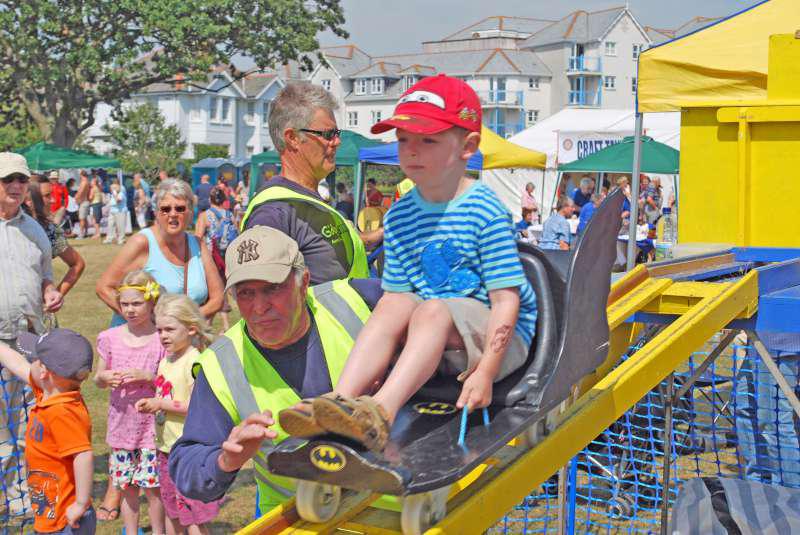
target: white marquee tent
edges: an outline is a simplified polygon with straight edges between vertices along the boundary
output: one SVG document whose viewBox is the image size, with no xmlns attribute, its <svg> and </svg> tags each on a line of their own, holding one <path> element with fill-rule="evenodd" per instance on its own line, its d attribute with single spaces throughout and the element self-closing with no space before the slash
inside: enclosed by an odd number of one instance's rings
<svg viewBox="0 0 800 535">
<path fill-rule="evenodd" d="M 481 174 L 482 180 L 495 191 L 518 221 L 521 213 L 520 194 L 525 184 L 532 181 L 536 187 L 535 195 L 540 204 L 543 220 L 550 212 L 558 179 L 558 165 L 592 153 L 609 143 L 618 141 L 634 133 L 634 111 L 615 109 L 564 109 L 510 138 L 512 143 L 547 154 L 547 166 L 546 170 L 526 169 L 501 169 L 485 171 Z M 644 134 L 679 150 L 680 116 L 679 112 L 644 114 Z M 672 191 L 672 181 L 662 179 L 665 200 Z M 574 150 L 576 146 L 583 146 L 582 152 Z"/>
</svg>

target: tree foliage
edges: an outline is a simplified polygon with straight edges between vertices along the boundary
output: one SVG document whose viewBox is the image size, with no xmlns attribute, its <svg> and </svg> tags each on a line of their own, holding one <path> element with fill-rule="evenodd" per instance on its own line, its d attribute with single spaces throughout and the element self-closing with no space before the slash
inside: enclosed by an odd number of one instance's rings
<svg viewBox="0 0 800 535">
<path fill-rule="evenodd" d="M 317 33 L 328 29 L 343 37 L 347 35 L 341 27 L 345 19 L 338 0 L 80 0 L 0 0 L 0 71 L 9 75 L 0 77 L 0 94 L 5 102 L 19 100 L 47 140 L 63 146 L 71 146 L 79 134 L 93 123 L 94 110 L 99 102 L 117 104 L 151 83 L 173 81 L 178 74 L 194 77 L 205 75 L 213 65 L 228 65 L 237 53 L 250 57 L 260 69 L 298 59 L 310 67 L 311 57 L 318 49 Z"/>
<path fill-rule="evenodd" d="M 195 161 L 199 161 L 206 158 L 229 158 L 229 149 L 227 145 L 207 144 L 195 144 L 194 149 Z"/>
<path fill-rule="evenodd" d="M 164 118 L 157 107 L 149 103 L 128 108 L 114 114 L 115 121 L 104 126 L 104 130 L 110 137 L 110 141 L 118 147 L 114 153 L 121 163 L 124 169 L 143 172 L 148 178 L 156 177 L 159 170 L 163 169 L 174 175 L 176 167 L 185 149 L 185 144 L 182 140 L 179 129 L 175 125 L 167 126 Z"/>
</svg>

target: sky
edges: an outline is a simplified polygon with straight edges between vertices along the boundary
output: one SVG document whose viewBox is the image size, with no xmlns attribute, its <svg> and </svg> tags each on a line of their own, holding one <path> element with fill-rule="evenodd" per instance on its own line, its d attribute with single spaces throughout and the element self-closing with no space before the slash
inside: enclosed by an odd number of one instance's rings
<svg viewBox="0 0 800 535">
<path fill-rule="evenodd" d="M 593 11 L 624 5 L 626 0 L 394 0 L 341 0 L 345 13 L 345 28 L 351 36 L 345 41 L 329 33 L 319 36 L 322 46 L 353 43 L 372 56 L 421 51 L 421 42 L 438 39 L 489 16 L 504 15 L 557 20 L 578 9 Z M 711 17 L 728 16 L 757 3 L 761 0 L 629 0 L 629 7 L 642 25 L 671 29 L 679 26 L 695 16 Z"/>
</svg>

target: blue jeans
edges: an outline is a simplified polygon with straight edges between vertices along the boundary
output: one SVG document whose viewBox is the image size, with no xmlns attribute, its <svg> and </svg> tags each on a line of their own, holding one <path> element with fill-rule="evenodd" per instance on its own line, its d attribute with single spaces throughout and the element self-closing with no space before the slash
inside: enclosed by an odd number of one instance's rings
<svg viewBox="0 0 800 535">
<path fill-rule="evenodd" d="M 764 364 L 754 350 L 748 350 L 748 357 L 743 360 L 737 374 L 735 389 L 736 427 L 739 443 L 739 449 L 746 462 L 746 474 L 750 477 L 768 484 L 778 484 L 800 489 L 800 444 L 798 419 L 791 406 Z M 798 384 L 800 376 L 800 355 L 784 355 L 775 359 L 779 369 L 796 393 L 800 392 Z"/>
<path fill-rule="evenodd" d="M 46 535 L 95 535 L 97 519 L 94 509 L 91 507 L 85 511 L 80 520 L 78 528 L 73 528 L 68 525 L 62 530 L 57 532 L 50 532 Z"/>
</svg>

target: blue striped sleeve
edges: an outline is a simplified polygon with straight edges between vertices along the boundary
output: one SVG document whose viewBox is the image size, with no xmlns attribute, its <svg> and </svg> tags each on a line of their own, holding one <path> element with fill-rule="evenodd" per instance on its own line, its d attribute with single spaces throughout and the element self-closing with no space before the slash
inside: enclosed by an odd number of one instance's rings
<svg viewBox="0 0 800 535">
<path fill-rule="evenodd" d="M 508 214 L 502 214 L 489 221 L 481 230 L 478 244 L 483 274 L 484 285 L 488 291 L 503 288 L 523 286 L 526 280 L 519 258 L 512 230 L 512 223 Z"/>
<path fill-rule="evenodd" d="M 414 289 L 407 277 L 407 272 L 403 267 L 401 260 L 397 256 L 395 248 L 397 243 L 397 238 L 394 231 L 395 226 L 394 222 L 398 207 L 402 210 L 398 203 L 387 214 L 384 224 L 384 263 L 381 286 L 384 290 L 394 292 L 410 292 Z"/>
</svg>

